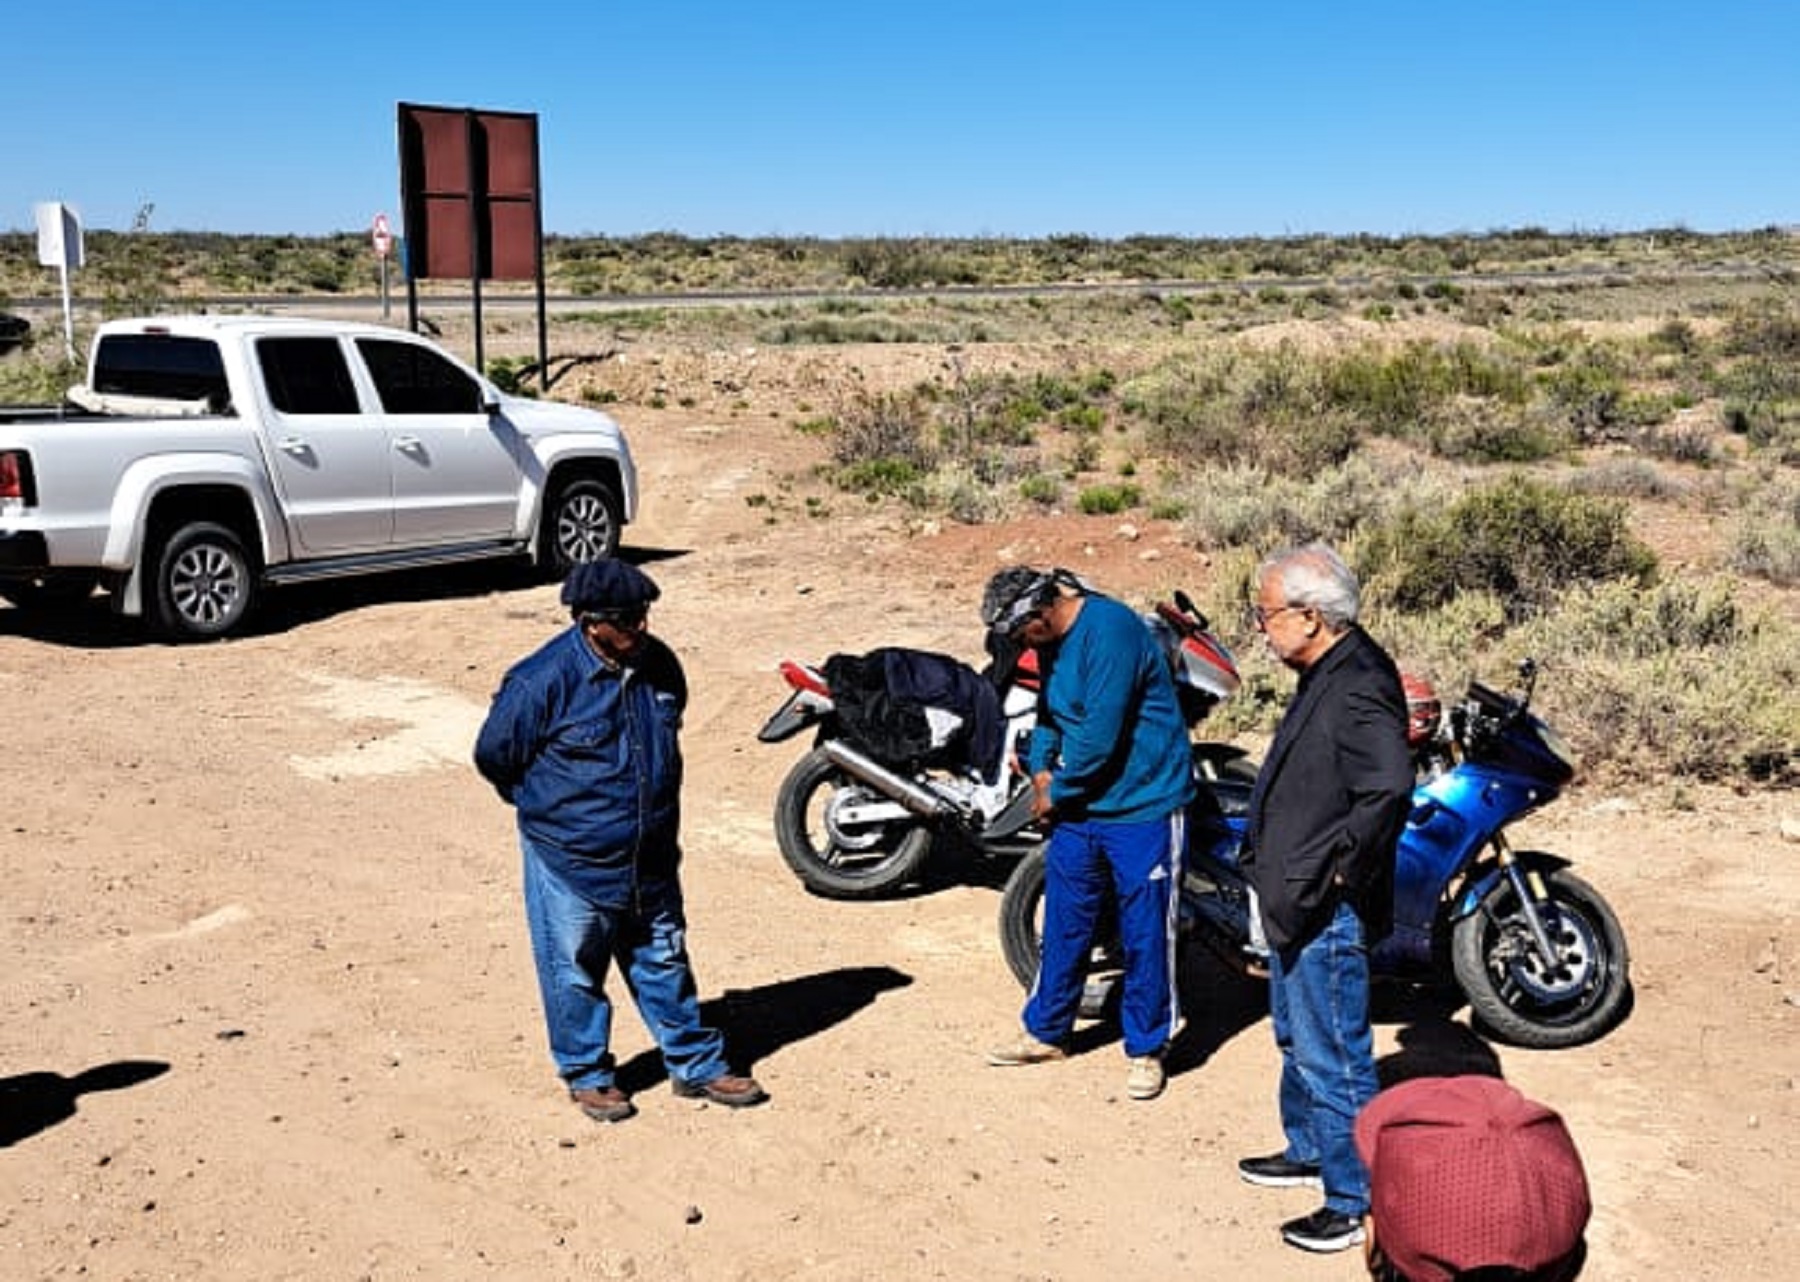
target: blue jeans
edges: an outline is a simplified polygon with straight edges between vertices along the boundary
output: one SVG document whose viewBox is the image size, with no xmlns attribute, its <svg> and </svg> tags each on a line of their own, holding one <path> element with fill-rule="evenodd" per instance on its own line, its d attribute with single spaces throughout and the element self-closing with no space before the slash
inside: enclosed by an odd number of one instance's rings
<svg viewBox="0 0 1800 1282">
<path fill-rule="evenodd" d="M 1070 1033 L 1078 1012 L 1094 931 L 1109 891 L 1116 899 L 1124 968 L 1120 1012 L 1125 1053 L 1134 1057 L 1161 1052 L 1179 1026 L 1180 1008 L 1175 977 L 1177 934 L 1177 889 L 1185 846 L 1185 812 L 1178 810 L 1167 819 L 1136 823 L 1086 820 L 1058 823 L 1051 832 L 1045 855 L 1044 919 L 1039 972 L 1022 1015 L 1025 1029 L 1041 1042 L 1059 1042 Z"/>
<path fill-rule="evenodd" d="M 1369 1208 L 1369 1176 L 1354 1147 L 1353 1120 L 1378 1090 L 1369 1013 L 1369 955 L 1360 918 L 1348 904 L 1339 904 L 1326 928 L 1292 955 L 1277 953 L 1270 958 L 1271 1013 L 1275 1039 L 1282 1058 L 1279 1103 L 1288 1160 L 1320 1166 L 1329 1210 L 1362 1217 Z"/>
<path fill-rule="evenodd" d="M 701 1085 L 729 1072 L 721 1033 L 702 1024 L 695 982 L 685 947 L 685 923 L 680 886 L 673 878 L 641 883 L 636 907 L 607 907 L 587 900 L 544 863 L 528 838 L 523 838 L 525 906 L 553 1061 L 570 1091 L 613 1086 L 615 1062 L 610 1050 L 613 1007 L 603 988 L 612 962 L 617 960 L 635 1004 L 658 1045 L 671 1078 Z"/>
</svg>

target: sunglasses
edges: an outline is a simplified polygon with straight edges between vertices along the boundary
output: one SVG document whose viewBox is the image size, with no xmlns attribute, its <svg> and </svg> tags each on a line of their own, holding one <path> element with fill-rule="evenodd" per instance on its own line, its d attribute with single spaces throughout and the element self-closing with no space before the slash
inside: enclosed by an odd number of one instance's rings
<svg viewBox="0 0 1800 1282">
<path fill-rule="evenodd" d="M 606 624 L 619 628 L 634 628 L 642 625 L 647 620 L 648 608 L 644 606 L 636 606 L 613 609 L 590 611 L 583 615 L 583 622 L 594 624 Z"/>
</svg>

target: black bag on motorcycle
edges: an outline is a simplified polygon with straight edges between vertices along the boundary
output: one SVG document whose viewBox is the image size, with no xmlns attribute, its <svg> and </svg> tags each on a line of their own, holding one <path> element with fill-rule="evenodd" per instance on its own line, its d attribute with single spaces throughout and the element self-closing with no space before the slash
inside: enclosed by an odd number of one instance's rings
<svg viewBox="0 0 1800 1282">
<path fill-rule="evenodd" d="M 862 655 L 833 654 L 822 666 L 844 737 L 877 760 L 889 765 L 912 770 L 927 762 L 977 762 L 990 767 L 999 758 L 1001 733 L 998 695 L 990 682 L 952 656 L 902 647 L 883 647 Z M 941 722 L 935 728 L 927 708 L 950 714 L 960 725 L 945 738 Z"/>
</svg>

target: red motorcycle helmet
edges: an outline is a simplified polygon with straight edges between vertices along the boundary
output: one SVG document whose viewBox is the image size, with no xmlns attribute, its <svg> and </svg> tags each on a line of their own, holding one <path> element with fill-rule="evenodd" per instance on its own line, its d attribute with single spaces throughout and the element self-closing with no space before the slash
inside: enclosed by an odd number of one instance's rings
<svg viewBox="0 0 1800 1282">
<path fill-rule="evenodd" d="M 1407 704 L 1407 740 L 1410 748 L 1417 749 L 1437 737 L 1442 721 L 1442 706 L 1434 686 L 1428 679 L 1408 673 L 1402 673 L 1402 685 Z"/>
</svg>

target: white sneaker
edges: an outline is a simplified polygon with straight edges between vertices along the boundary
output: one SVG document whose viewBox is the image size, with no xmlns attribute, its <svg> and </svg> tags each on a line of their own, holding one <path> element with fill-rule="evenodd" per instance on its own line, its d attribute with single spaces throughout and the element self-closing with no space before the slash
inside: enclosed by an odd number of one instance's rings
<svg viewBox="0 0 1800 1282">
<path fill-rule="evenodd" d="M 1041 1042 L 1027 1033 L 1021 1033 L 1016 1040 L 991 1050 L 987 1054 L 987 1063 L 993 1066 L 1024 1066 L 1056 1061 L 1066 1058 L 1066 1051 L 1058 1045 Z"/>
<path fill-rule="evenodd" d="M 1147 1055 L 1130 1058 L 1127 1085 L 1127 1095 L 1134 1100 L 1152 1100 L 1163 1092 L 1166 1082 L 1166 1073 L 1161 1055 Z"/>
</svg>

